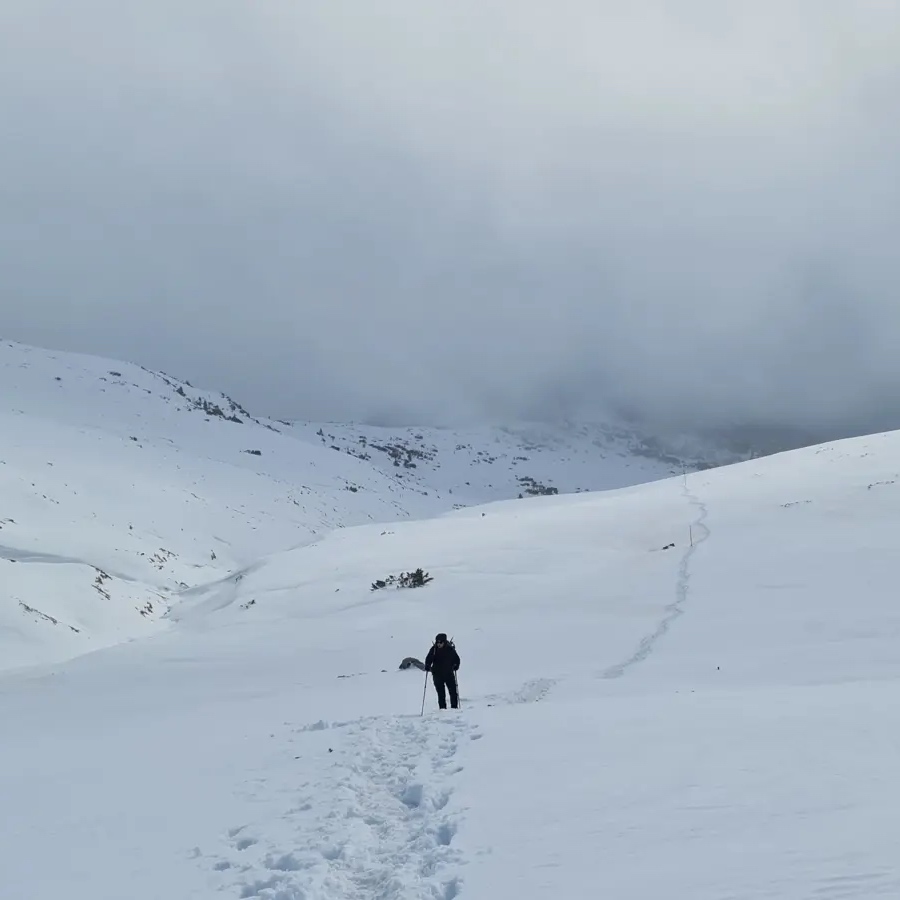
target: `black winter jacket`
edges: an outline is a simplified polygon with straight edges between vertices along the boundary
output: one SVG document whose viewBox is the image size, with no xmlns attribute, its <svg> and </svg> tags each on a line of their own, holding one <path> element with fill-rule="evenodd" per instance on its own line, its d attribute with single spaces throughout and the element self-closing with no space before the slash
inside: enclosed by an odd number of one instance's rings
<svg viewBox="0 0 900 900">
<path fill-rule="evenodd" d="M 443 647 L 432 646 L 427 655 L 425 661 L 426 671 L 433 671 L 439 674 L 448 674 L 457 670 L 460 665 L 460 658 L 454 647 L 449 643 L 445 643 Z"/>
</svg>

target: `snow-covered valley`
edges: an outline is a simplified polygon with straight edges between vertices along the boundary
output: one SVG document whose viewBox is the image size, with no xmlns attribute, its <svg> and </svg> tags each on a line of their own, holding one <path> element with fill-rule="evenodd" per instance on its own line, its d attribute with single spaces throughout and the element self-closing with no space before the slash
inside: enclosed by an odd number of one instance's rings
<svg viewBox="0 0 900 900">
<path fill-rule="evenodd" d="M 443 434 L 434 459 L 409 470 L 387 450 L 360 459 L 358 428 L 258 421 L 219 398 L 138 369 L 75 358 L 4 344 L 0 516 L 2 765 L 0 862 L 7 894 L 32 900 L 130 900 L 245 898 L 264 900 L 484 900 L 606 896 L 619 899 L 888 898 L 900 895 L 898 787 L 900 619 L 893 596 L 900 481 L 900 433 L 873 435 L 683 474 L 678 464 L 607 445 L 591 458 L 594 434 L 557 451 L 532 451 L 528 476 L 561 492 L 519 500 L 522 438 L 481 446 L 470 436 Z M 423 659 L 437 630 L 451 634 L 460 654 L 461 711 L 437 712 L 434 689 L 405 657 Z M 373 587 L 376 582 L 420 567 L 433 579 L 420 588 Z M 366 444 L 420 440 L 371 432 Z M 421 445 L 437 445 L 438 433 L 422 432 Z"/>
<path fill-rule="evenodd" d="M 154 632 L 168 625 L 167 613 L 182 593 L 239 573 L 269 554 L 308 544 L 341 527 L 421 518 L 492 500 L 624 486 L 735 458 L 728 450 L 695 449 L 677 457 L 618 427 L 483 429 L 465 432 L 442 429 L 392 429 L 280 422 L 255 417 L 236 401 L 130 364 L 0 342 L 0 571 L 0 669 L 58 660 Z"/>
</svg>

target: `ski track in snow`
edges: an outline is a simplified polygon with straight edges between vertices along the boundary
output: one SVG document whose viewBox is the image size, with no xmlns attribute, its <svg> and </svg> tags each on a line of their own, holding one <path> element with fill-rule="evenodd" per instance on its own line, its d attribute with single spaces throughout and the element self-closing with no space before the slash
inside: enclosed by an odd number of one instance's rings
<svg viewBox="0 0 900 900">
<path fill-rule="evenodd" d="M 422 717 L 377 717 L 341 724 L 333 755 L 328 755 L 323 772 L 298 790 L 269 785 L 268 778 L 256 782 L 255 795 L 262 791 L 291 797 L 292 803 L 277 823 L 242 824 L 230 829 L 224 837 L 226 851 L 209 860 L 220 890 L 240 900 L 439 900 L 455 900 L 463 883 L 457 871 L 463 859 L 452 845 L 462 810 L 454 802 L 454 777 L 463 770 L 459 751 L 471 741 L 482 737 L 477 726 L 450 712 Z M 304 734 L 336 727 L 319 723 L 293 729 L 301 746 Z"/>
<path fill-rule="evenodd" d="M 599 677 L 608 680 L 620 678 L 630 669 L 644 660 L 653 652 L 657 643 L 668 631 L 673 621 L 683 614 L 685 605 L 688 600 L 691 574 L 690 567 L 691 559 L 698 548 L 710 535 L 710 530 L 705 523 L 709 511 L 706 506 L 686 485 L 682 492 L 688 500 L 699 512 L 692 524 L 693 534 L 693 541 L 684 552 L 679 567 L 675 600 L 665 607 L 664 615 L 654 631 L 643 638 L 634 653 L 625 660 L 605 669 Z"/>
</svg>

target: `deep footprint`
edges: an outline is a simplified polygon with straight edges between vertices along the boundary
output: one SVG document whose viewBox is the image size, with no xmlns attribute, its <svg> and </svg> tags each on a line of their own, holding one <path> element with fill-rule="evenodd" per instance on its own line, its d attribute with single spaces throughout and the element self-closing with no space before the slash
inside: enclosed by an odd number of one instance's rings
<svg viewBox="0 0 900 900">
<path fill-rule="evenodd" d="M 240 896 L 241 900 L 249 900 L 260 895 L 262 891 L 274 890 L 284 885 L 284 879 L 278 876 L 275 876 L 269 879 L 261 880 L 245 885 L 241 890 Z M 275 896 L 281 896 L 277 892 Z"/>
<path fill-rule="evenodd" d="M 266 861 L 265 865 L 269 869 L 275 871 L 287 872 L 292 871 L 300 871 L 303 867 L 292 854 L 288 853 L 277 857 L 270 856 Z"/>
<path fill-rule="evenodd" d="M 456 832 L 456 826 L 451 823 L 443 823 L 437 830 L 437 840 L 440 845 L 445 846 L 449 846 L 451 843 Z"/>
<path fill-rule="evenodd" d="M 423 799 L 424 789 L 423 785 L 419 783 L 415 783 L 406 787 L 401 798 L 403 803 L 410 808 L 418 808 L 421 804 Z"/>
<path fill-rule="evenodd" d="M 433 799 L 432 804 L 434 810 L 439 811 L 445 808 L 449 801 L 452 795 L 452 791 L 445 791 Z"/>
<path fill-rule="evenodd" d="M 443 891 L 440 896 L 440 900 L 454 900 L 459 896 L 462 884 L 460 878 L 453 878 L 443 886 Z"/>
</svg>

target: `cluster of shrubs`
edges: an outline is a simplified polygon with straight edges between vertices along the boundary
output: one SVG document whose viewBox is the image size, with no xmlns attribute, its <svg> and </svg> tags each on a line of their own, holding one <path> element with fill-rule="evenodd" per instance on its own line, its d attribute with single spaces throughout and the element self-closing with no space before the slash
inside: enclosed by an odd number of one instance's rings
<svg viewBox="0 0 900 900">
<path fill-rule="evenodd" d="M 517 480 L 524 488 L 524 494 L 530 496 L 550 496 L 559 494 L 558 488 L 541 484 L 534 479 L 528 476 L 520 476 Z M 519 493 L 518 498 L 523 500 L 523 493 Z"/>
<path fill-rule="evenodd" d="M 401 573 L 400 575 L 391 575 L 384 579 L 379 579 L 372 583 L 371 589 L 372 591 L 392 586 L 396 588 L 414 588 L 423 586 L 434 579 L 420 567 L 412 572 Z"/>
</svg>

